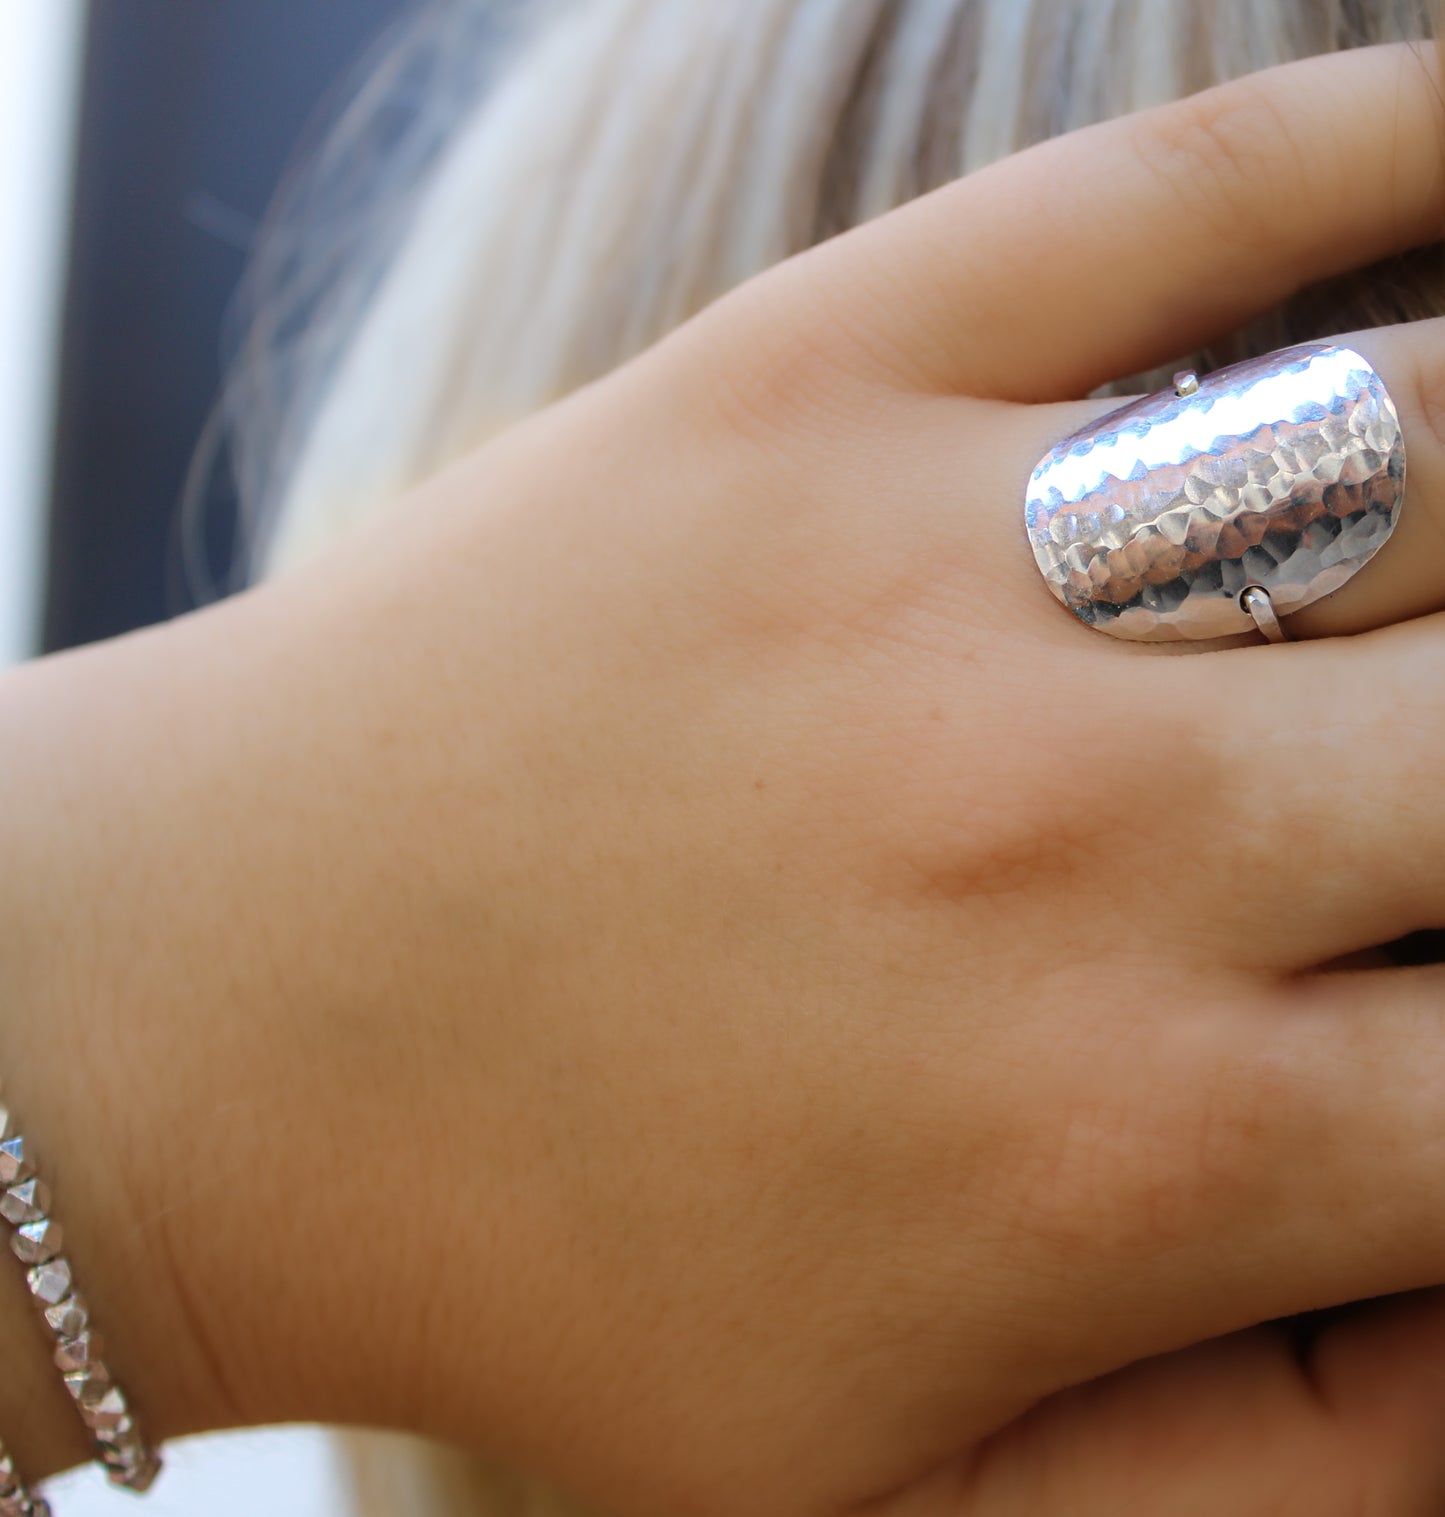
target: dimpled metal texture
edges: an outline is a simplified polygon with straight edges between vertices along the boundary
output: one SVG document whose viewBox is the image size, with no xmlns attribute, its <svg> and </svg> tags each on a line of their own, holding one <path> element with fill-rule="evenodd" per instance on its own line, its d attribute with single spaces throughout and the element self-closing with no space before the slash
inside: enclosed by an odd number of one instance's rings
<svg viewBox="0 0 1445 1517">
<path fill-rule="evenodd" d="M 1084 623 L 1118 637 L 1144 641 L 1215 638 L 1253 631 L 1255 623 L 1238 598 L 1251 584 L 1267 589 L 1278 615 L 1287 615 L 1338 589 L 1375 554 L 1393 532 L 1404 496 L 1405 450 L 1397 411 L 1377 373 L 1364 357 L 1338 345 L 1310 343 L 1229 367 L 1200 380 L 1194 393 L 1172 391 L 1130 403 L 1056 445 L 1037 466 L 1028 488 L 1024 519 L 1036 561 L 1051 591 Z"/>
</svg>

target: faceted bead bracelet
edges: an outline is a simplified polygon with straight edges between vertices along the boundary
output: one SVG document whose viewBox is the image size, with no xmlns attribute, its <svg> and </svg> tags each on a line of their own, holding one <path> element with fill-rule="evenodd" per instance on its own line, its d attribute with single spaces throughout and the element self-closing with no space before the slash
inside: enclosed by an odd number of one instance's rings
<svg viewBox="0 0 1445 1517">
<path fill-rule="evenodd" d="M 50 1507 L 44 1499 L 34 1495 L 20 1478 L 13 1459 L 3 1445 L 0 1445 L 0 1517 L 50 1517 Z"/>
<path fill-rule="evenodd" d="M 49 1188 L 37 1177 L 28 1141 L 16 1128 L 7 1106 L 0 1102 L 0 1217 L 11 1226 L 10 1248 L 25 1267 L 29 1291 L 40 1308 L 54 1345 L 54 1360 L 112 1482 L 140 1493 L 148 1489 L 161 1469 L 161 1458 L 145 1441 L 124 1394 L 103 1360 L 101 1339 L 92 1326 L 86 1301 L 74 1288 L 72 1266 L 62 1250 L 63 1230 L 51 1215 Z M 45 1502 L 27 1493 L 7 1455 L 0 1453 L 0 1517 L 49 1517 Z"/>
</svg>

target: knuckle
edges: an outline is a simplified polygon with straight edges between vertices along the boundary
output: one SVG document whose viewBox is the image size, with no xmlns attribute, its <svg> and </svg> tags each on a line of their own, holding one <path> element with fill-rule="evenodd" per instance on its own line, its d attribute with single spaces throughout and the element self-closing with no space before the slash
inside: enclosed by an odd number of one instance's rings
<svg viewBox="0 0 1445 1517">
<path fill-rule="evenodd" d="M 1278 1002 L 1264 1001 L 1247 1008 L 1254 1031 L 1241 1038 L 1231 1037 L 1228 1051 L 1212 1050 L 1197 1059 L 1198 1071 L 1186 1089 L 1193 1092 L 1181 1099 L 1172 1125 L 1174 1161 L 1190 1176 L 1200 1218 L 1211 1231 L 1227 1230 L 1237 1237 L 1262 1237 L 1278 1229 L 1282 1217 L 1292 1209 L 1306 1214 L 1321 1200 L 1321 1188 L 1340 1175 L 1339 1099 L 1330 1089 L 1328 1048 L 1334 1032 L 1331 1018 L 1313 1018 L 1303 1002 L 1296 1008 L 1298 1015 L 1274 1037 L 1263 1032 L 1265 1016 L 1278 1016 Z"/>
<path fill-rule="evenodd" d="M 1167 913 L 1184 885 L 1193 890 L 1200 882 L 1179 877 L 1180 850 L 1224 783 L 1213 740 L 1192 711 L 1182 710 L 1177 691 L 1160 686 L 1160 699 L 1145 706 L 1135 685 L 1116 695 L 1100 692 L 1088 670 L 1076 690 L 1058 696 L 1049 706 L 1023 714 L 1016 728 L 996 727 L 997 749 L 979 752 L 976 765 L 960 771 L 955 753 L 939 752 L 935 803 L 919 827 L 918 874 L 934 894 L 956 899 L 994 899 L 1010 894 L 1053 898 L 1089 932 L 1100 893 L 1120 896 L 1120 906 L 1137 910 L 1146 898 L 1156 912 Z M 1149 720 L 1150 770 L 1141 774 L 1133 752 L 1140 719 Z M 1054 740 L 1060 725 L 1071 734 L 1067 745 Z"/>
<path fill-rule="evenodd" d="M 1218 243 L 1248 251 L 1270 243 L 1277 226 L 1277 203 L 1281 193 L 1306 183 L 1290 121 L 1272 95 L 1255 82 L 1236 81 L 1150 113 L 1139 122 L 1133 145 L 1138 156 L 1168 194 L 1180 201 L 1182 235 L 1197 235 L 1201 229 Z"/>
<path fill-rule="evenodd" d="M 1329 782 L 1328 770 L 1303 746 L 1314 733 L 1300 729 L 1301 757 L 1291 774 L 1292 785 L 1287 800 L 1276 795 L 1286 744 L 1297 735 L 1291 728 L 1271 744 L 1269 762 L 1262 761 L 1259 722 L 1241 718 L 1233 686 L 1227 693 L 1211 687 L 1206 695 L 1197 693 L 1195 707 L 1176 716 L 1175 750 L 1183 756 L 1170 771 L 1168 790 L 1180 826 L 1187 829 L 1187 849 L 1179 856 L 1180 885 L 1188 889 L 1197 908 L 1237 902 L 1245 882 L 1271 879 L 1279 869 L 1280 836 L 1277 827 L 1259 825 L 1265 807 L 1289 815 L 1291 861 L 1317 853 L 1326 868 L 1331 864 L 1330 848 L 1338 848 L 1338 830 L 1331 821 L 1336 809 L 1331 792 L 1315 798 L 1312 787 Z M 1166 658 L 1145 672 L 1155 703 L 1162 703 L 1179 681 L 1179 662 Z M 1213 920 L 1235 920 L 1232 909 Z"/>
<path fill-rule="evenodd" d="M 1412 468 L 1417 474 L 1426 460 L 1419 455 L 1429 449 L 1428 473 L 1432 476 L 1445 468 L 1445 354 L 1434 341 L 1411 345 L 1413 352 L 1413 370 L 1405 396 L 1396 395 L 1415 411 L 1415 416 L 1404 418 Z M 1433 491 L 1431 520 L 1439 523 L 1440 517 L 1433 509 Z"/>
<path fill-rule="evenodd" d="M 857 380 L 849 371 L 825 323 L 812 318 L 818 295 L 785 266 L 751 282 L 728 295 L 696 322 L 693 337 L 703 359 L 706 409 L 728 433 L 771 445 L 782 439 L 793 452 L 812 435 L 835 439 L 848 431 L 859 401 Z"/>
<path fill-rule="evenodd" d="M 1307 1076 L 1285 1060 L 1258 1059 L 1221 1052 L 1218 1020 L 1198 1004 L 1173 1019 L 1169 1033 L 1152 1027 L 1146 1036 L 1149 1052 L 1120 1077 L 1111 1100 L 1078 1104 L 1060 1130 L 1042 1186 L 1035 1186 L 1030 1197 L 1032 1216 L 1047 1219 L 1043 1234 L 1065 1256 L 1089 1248 L 1106 1269 L 1125 1270 L 1142 1262 L 1187 1254 L 1223 1237 L 1252 1237 L 1270 1232 L 1291 1197 L 1290 1187 L 1330 1150 L 1326 1103 Z M 1223 1020 L 1237 1027 L 1233 1010 Z"/>
</svg>

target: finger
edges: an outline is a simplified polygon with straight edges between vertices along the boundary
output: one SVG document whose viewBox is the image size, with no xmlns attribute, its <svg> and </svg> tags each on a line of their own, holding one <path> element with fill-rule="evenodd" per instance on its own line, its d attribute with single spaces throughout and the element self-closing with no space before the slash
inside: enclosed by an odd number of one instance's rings
<svg viewBox="0 0 1445 1517">
<path fill-rule="evenodd" d="M 1445 609 L 1445 317 L 1345 334 L 1332 340 L 1363 354 L 1376 367 L 1398 410 L 1407 453 L 1407 497 L 1393 534 L 1374 557 L 1337 591 L 1285 619 L 1291 637 L 1337 636 L 1365 631 Z M 1028 475 L 1042 454 L 1032 455 L 1042 440 L 1045 449 L 1123 402 L 1113 401 L 1028 409 L 1020 414 L 1020 442 L 1011 464 L 1010 483 L 1017 481 L 1016 496 L 1022 501 Z M 1001 536 L 1000 551 L 1009 551 Z"/>
<path fill-rule="evenodd" d="M 1106 1123 L 1095 1119 L 1054 1156 L 1047 1189 L 1021 1196 L 1040 1238 L 1054 1240 L 1070 1259 L 1074 1314 L 1059 1337 L 1060 1368 L 1096 1373 L 1115 1365 L 1292 1313 L 1425 1288 L 1445 1278 L 1445 1107 L 1439 1096 L 1445 1085 L 1445 967 L 1319 975 L 1257 1000 L 1155 1017 L 1132 1040 L 1132 1052 L 1103 1051 L 1086 1075 L 1092 1089 L 1123 1089 Z M 1079 1194 L 1095 1198 L 1088 1217 L 1077 1207 Z M 1107 1357 L 1090 1371 L 1091 1353 Z"/>
<path fill-rule="evenodd" d="M 981 1448 L 952 1500 L 940 1490 L 931 1512 L 939 1517 L 1113 1517 L 1122 1512 L 1157 1517 L 1353 1517 L 1363 1511 L 1410 1514 L 1439 1510 L 1445 1499 L 1445 1373 L 1445 1300 L 1431 1294 L 1334 1327 L 1321 1339 L 1312 1366 L 1299 1364 L 1282 1332 L 1263 1327 L 1140 1364 L 1053 1398 Z M 929 1517 L 922 1506 L 888 1513 L 888 1517 Z"/>
<path fill-rule="evenodd" d="M 1192 350 L 1317 281 L 1438 238 L 1445 223 L 1441 88 L 1436 54 L 1425 45 L 1394 45 L 1319 57 L 1270 69 L 1185 100 L 1066 135 L 990 166 L 784 267 L 777 275 L 855 361 L 929 387 L 1015 400 L 1063 399 Z"/>
<path fill-rule="evenodd" d="M 1366 356 L 1383 379 L 1399 412 L 1407 459 L 1407 498 L 1392 536 L 1379 552 L 1340 590 L 1287 619 L 1287 631 L 1294 637 L 1336 636 L 1368 630 L 1445 609 L 1445 317 L 1416 323 L 1349 334 L 1337 340 Z"/>
<path fill-rule="evenodd" d="M 1445 1397 L 1445 1289 L 1437 1288 L 1372 1302 L 1351 1312 L 1320 1335 L 1303 1362 L 1318 1399 L 1336 1421 L 1352 1426 L 1383 1452 L 1402 1451 L 1410 1445 L 1430 1448 L 1436 1455 L 1432 1471 L 1445 1480 L 1445 1421 L 1440 1404 Z M 1445 1505 L 1437 1486 L 1435 1505 Z"/>
<path fill-rule="evenodd" d="M 956 400 L 908 401 L 917 433 L 900 439 L 902 457 L 907 461 L 908 496 L 915 512 L 927 511 L 936 526 L 951 537 L 950 559 L 977 568 L 993 589 L 1012 589 L 1011 613 L 1020 630 L 1085 648 L 1101 638 L 1061 612 L 1041 581 L 1026 534 L 1024 504 L 1031 472 L 1054 445 L 1126 403 L 1116 398 L 1030 407 L 996 405 L 978 423 Z M 1445 609 L 1445 317 L 1415 323 L 1345 334 L 1333 340 L 1363 353 L 1379 372 L 1398 410 L 1407 453 L 1406 498 L 1393 534 L 1372 558 L 1337 591 L 1285 619 L 1290 637 L 1311 638 L 1358 633 Z M 989 492 L 986 513 L 961 505 L 961 492 L 979 476 L 982 444 L 992 451 L 987 473 L 999 486 Z M 899 455 L 884 455 L 887 473 L 869 488 L 900 494 Z M 1116 652 L 1128 645 L 1113 639 L 1104 645 Z M 887 426 L 898 433 L 899 421 L 891 416 Z"/>
<path fill-rule="evenodd" d="M 860 598 L 873 595 L 885 563 L 926 615 L 942 624 L 932 638 L 942 689 L 958 690 L 959 658 L 995 658 L 1054 703 L 1039 733 L 1086 745 L 1143 725 L 1129 774 L 1090 810 L 1109 869 L 1139 868 L 1166 881 L 1153 928 L 1183 926 L 1203 954 L 1254 970 L 1296 971 L 1445 922 L 1445 808 L 1436 803 L 1439 756 L 1445 749 L 1445 667 L 1445 622 L 1426 617 L 1359 636 L 1266 647 L 1251 633 L 1235 648 L 1171 645 L 1190 657 L 1149 657 L 1167 646 L 1128 643 L 1084 626 L 1057 602 L 1038 571 L 1023 522 L 1027 480 L 1040 457 L 1062 438 L 1116 404 L 1098 400 L 1033 407 L 898 394 L 852 431 L 817 496 L 827 502 L 827 543 L 836 543 Z M 1445 323 L 1432 322 L 1352 336 L 1378 360 L 1402 413 L 1410 452 L 1408 495 L 1395 536 L 1360 574 L 1312 611 L 1314 630 L 1345 630 L 1375 614 L 1403 614 L 1445 604 L 1445 444 L 1427 420 L 1431 406 L 1445 401 Z"/>
<path fill-rule="evenodd" d="M 1230 949 L 1260 954 L 1243 960 L 1259 967 L 1299 969 L 1445 922 L 1445 808 L 1438 803 L 1440 756 L 1445 746 L 1445 622 L 1422 619 L 1445 608 L 1445 319 L 1346 335 L 1379 369 L 1399 409 L 1408 452 L 1407 495 L 1394 535 L 1341 589 L 1286 620 L 1291 635 L 1312 638 L 1374 630 L 1375 636 L 1266 649 L 1251 635 L 1238 650 L 1209 651 L 1188 660 L 1164 659 L 1130 671 L 1132 698 L 1165 721 L 1194 732 L 1197 748 L 1196 787 L 1181 807 L 1180 777 L 1152 764 L 1136 780 L 1140 816 L 1157 803 L 1176 824 L 1195 817 L 1200 825 L 1177 866 L 1236 881 L 1217 922 Z M 996 449 L 1006 453 L 1004 501 L 982 521 L 961 513 L 944 484 L 952 471 L 967 479 L 977 441 L 935 417 L 938 486 L 916 493 L 949 543 L 939 560 L 978 568 L 986 588 L 968 590 L 968 604 L 1012 625 L 1050 658 L 1075 654 L 1113 659 L 1141 649 L 1084 627 L 1059 607 L 1037 572 L 1022 526 L 1023 484 L 1039 453 L 1088 417 L 1099 401 L 1048 407 L 999 409 L 992 426 Z M 948 410 L 948 401 L 931 401 L 926 413 Z"/>
<path fill-rule="evenodd" d="M 1210 823 L 1197 829 L 1191 866 L 1235 882 L 1219 908 L 1218 925 L 1244 965 L 1291 972 L 1445 923 L 1445 807 L 1442 803 L 1442 756 L 1445 752 L 1445 617 L 1432 616 L 1355 637 L 1273 647 L 1238 648 L 1187 660 L 1189 680 L 1173 679 L 1179 660 L 1153 660 L 1147 665 L 1148 700 L 1189 722 L 1198 753 L 1198 808 Z"/>
</svg>

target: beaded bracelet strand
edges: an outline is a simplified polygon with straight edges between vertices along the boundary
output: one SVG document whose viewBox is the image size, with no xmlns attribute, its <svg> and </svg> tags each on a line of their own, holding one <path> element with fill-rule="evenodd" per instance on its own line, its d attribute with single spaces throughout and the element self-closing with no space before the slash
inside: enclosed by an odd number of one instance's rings
<svg viewBox="0 0 1445 1517">
<path fill-rule="evenodd" d="M 3 1444 L 0 1444 L 0 1517 L 51 1517 L 50 1507 L 46 1501 L 32 1493 L 18 1474 L 13 1458 Z"/>
<path fill-rule="evenodd" d="M 101 1339 L 92 1326 L 87 1302 L 74 1288 L 72 1267 L 62 1249 L 63 1231 L 52 1216 L 49 1189 L 36 1173 L 28 1140 L 18 1131 L 7 1106 L 0 1102 L 0 1217 L 11 1226 L 10 1248 L 25 1267 L 28 1289 L 41 1310 L 54 1345 L 54 1359 L 112 1483 L 140 1493 L 148 1489 L 161 1469 L 160 1455 L 147 1445 L 125 1395 L 103 1360 Z M 41 1499 L 28 1495 L 8 1460 L 0 1460 L 0 1493 L 9 1478 L 18 1495 L 0 1498 L 0 1517 L 48 1517 L 48 1508 Z"/>
</svg>

